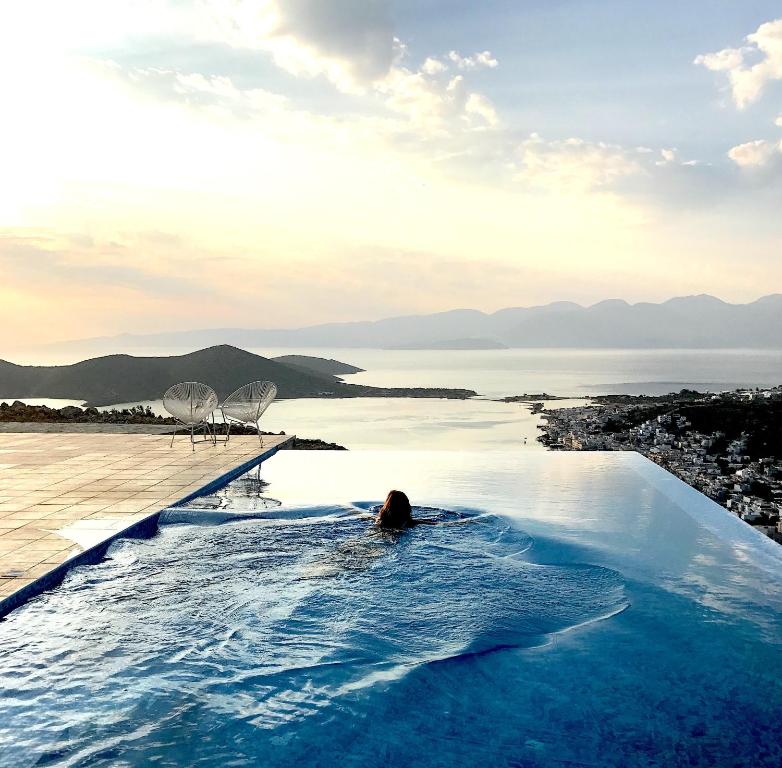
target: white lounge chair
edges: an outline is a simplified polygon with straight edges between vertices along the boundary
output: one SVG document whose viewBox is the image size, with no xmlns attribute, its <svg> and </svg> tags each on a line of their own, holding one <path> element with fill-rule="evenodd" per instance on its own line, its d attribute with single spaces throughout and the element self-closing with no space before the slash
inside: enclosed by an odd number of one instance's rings
<svg viewBox="0 0 782 768">
<path fill-rule="evenodd" d="M 259 424 L 259 419 L 277 395 L 277 386 L 271 381 L 255 381 L 241 387 L 228 396 L 220 406 L 226 426 L 225 442 L 229 440 L 231 427 L 233 423 L 255 427 L 258 433 L 260 444 L 264 445 Z"/>
<path fill-rule="evenodd" d="M 170 387 L 163 396 L 163 403 L 166 410 L 189 432 L 193 450 L 196 442 L 211 442 L 215 445 L 214 414 L 219 402 L 216 392 L 210 386 L 197 382 L 183 382 Z M 202 428 L 204 432 L 203 439 L 195 440 L 195 431 Z M 178 430 L 178 426 L 172 435 L 171 447 Z"/>
</svg>

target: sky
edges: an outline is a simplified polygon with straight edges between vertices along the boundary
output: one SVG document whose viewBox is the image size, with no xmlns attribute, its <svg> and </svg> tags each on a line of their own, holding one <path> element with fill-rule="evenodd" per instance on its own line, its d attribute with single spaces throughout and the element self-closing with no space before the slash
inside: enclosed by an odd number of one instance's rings
<svg viewBox="0 0 782 768">
<path fill-rule="evenodd" d="M 629 3 L 625 0 L 71 0 L 7 0 L 0 9 L 0 92 L 4 101 L 0 126 L 0 349 L 102 335 L 223 327 L 287 327 L 470 307 L 486 311 L 566 300 L 587 304 L 615 296 L 635 303 L 705 292 L 735 303 L 782 291 L 782 13 L 778 2 L 700 0 Z"/>
</svg>

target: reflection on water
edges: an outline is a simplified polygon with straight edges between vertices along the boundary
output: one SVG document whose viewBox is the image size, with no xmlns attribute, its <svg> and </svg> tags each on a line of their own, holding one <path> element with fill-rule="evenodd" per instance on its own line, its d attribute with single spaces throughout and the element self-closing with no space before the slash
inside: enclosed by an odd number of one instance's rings
<svg viewBox="0 0 782 768">
<path fill-rule="evenodd" d="M 278 400 L 271 405 L 262 418 L 262 427 L 265 431 L 298 435 L 337 443 L 351 449 L 387 449 L 414 450 L 418 449 L 459 450 L 479 448 L 510 448 L 539 451 L 546 450 L 537 440 L 542 417 L 531 413 L 529 407 L 522 403 L 508 403 L 479 399 L 461 401 L 439 399 L 387 398 L 304 399 Z M 150 407 L 156 415 L 168 416 L 161 401 L 146 401 L 141 403 L 125 403 L 107 407 L 121 409 L 142 405 Z M 584 400 L 547 401 L 547 407 L 569 407 L 589 402 Z M 61 407 L 74 402 L 37 400 L 36 404 Z"/>
<path fill-rule="evenodd" d="M 506 403 L 482 399 L 458 400 L 399 398 L 367 398 L 321 399 L 276 400 L 263 415 L 261 423 L 264 430 L 278 433 L 295 434 L 301 437 L 315 437 L 353 449 L 436 450 L 460 450 L 480 448 L 500 449 L 504 448 L 543 451 L 544 447 L 536 441 L 542 417 L 531 413 L 529 407 L 522 403 Z M 569 407 L 589 402 L 584 400 L 545 401 L 547 407 Z M 167 416 L 161 401 L 144 401 L 141 405 L 150 407 L 156 414 Z M 140 403 L 126 403 L 111 407 L 128 408 Z"/>
</svg>

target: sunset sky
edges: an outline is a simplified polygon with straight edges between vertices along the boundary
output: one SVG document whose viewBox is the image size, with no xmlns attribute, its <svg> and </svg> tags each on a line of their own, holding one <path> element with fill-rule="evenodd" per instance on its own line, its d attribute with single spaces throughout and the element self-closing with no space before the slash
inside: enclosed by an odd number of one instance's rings
<svg viewBox="0 0 782 768">
<path fill-rule="evenodd" d="M 6 347 L 97 335 L 211 327 L 281 327 L 469 307 L 486 310 L 567 300 L 589 303 L 614 296 L 636 301 L 707 292 L 737 303 L 782 290 L 782 11 L 778 2 L 699 0 L 632 3 L 623 0 L 98 0 L 7 0 L 0 10 L 0 80 L 4 102 L 0 124 L 0 343 Z"/>
</svg>

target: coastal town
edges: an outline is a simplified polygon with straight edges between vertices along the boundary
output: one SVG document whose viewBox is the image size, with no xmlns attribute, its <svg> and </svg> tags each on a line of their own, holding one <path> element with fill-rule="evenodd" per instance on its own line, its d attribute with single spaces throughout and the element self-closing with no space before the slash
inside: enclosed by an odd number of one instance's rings
<svg viewBox="0 0 782 768">
<path fill-rule="evenodd" d="M 553 450 L 576 450 L 637 451 L 689 484 L 777 542 L 782 543 L 782 388 L 739 390 L 717 394 L 705 394 L 688 390 L 660 397 L 640 396 L 601 396 L 580 407 L 541 410 L 544 422 L 539 440 Z"/>
</svg>

